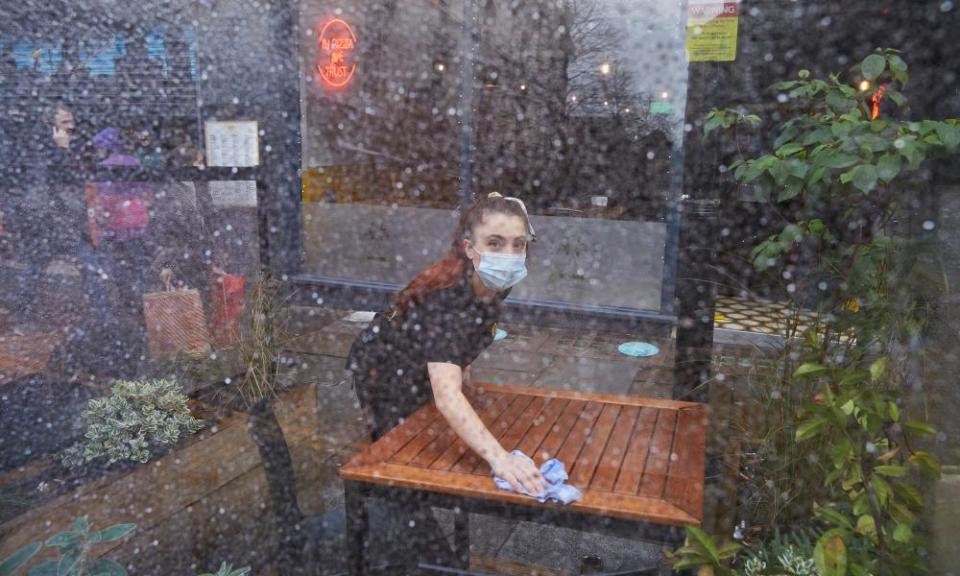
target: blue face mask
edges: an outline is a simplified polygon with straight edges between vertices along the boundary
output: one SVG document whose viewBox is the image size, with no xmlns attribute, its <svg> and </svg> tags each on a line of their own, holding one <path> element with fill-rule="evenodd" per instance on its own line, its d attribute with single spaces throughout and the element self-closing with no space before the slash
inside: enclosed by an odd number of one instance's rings
<svg viewBox="0 0 960 576">
<path fill-rule="evenodd" d="M 500 291 L 513 287 L 527 276 L 527 269 L 525 263 L 525 255 L 502 254 L 490 252 L 480 252 L 481 260 L 476 269 L 483 284 L 489 288 Z"/>
</svg>

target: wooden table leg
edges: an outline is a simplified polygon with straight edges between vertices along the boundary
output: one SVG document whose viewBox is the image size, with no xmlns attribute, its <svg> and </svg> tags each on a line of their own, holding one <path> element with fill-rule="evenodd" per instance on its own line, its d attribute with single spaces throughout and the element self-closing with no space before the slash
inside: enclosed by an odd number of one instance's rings
<svg viewBox="0 0 960 576">
<path fill-rule="evenodd" d="M 465 570 L 469 570 L 470 545 L 469 522 L 469 515 L 467 511 L 458 507 L 454 509 L 454 549 L 460 569 Z"/>
<path fill-rule="evenodd" d="M 357 482 L 344 481 L 346 528 L 346 541 L 348 566 L 348 571 L 351 576 L 366 576 L 369 571 L 368 560 L 366 552 L 366 543 L 369 526 L 365 499 L 362 487 Z"/>
</svg>

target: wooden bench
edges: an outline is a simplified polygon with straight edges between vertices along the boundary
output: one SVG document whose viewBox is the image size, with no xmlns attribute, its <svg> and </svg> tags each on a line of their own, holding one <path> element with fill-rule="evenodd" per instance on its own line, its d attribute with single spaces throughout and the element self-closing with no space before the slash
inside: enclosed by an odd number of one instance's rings
<svg viewBox="0 0 960 576">
<path fill-rule="evenodd" d="M 340 468 L 340 475 L 345 482 L 348 547 L 351 575 L 368 574 L 364 542 L 368 528 L 364 501 L 371 496 L 404 497 L 397 492 L 412 491 L 423 504 L 455 510 L 455 545 L 461 568 L 467 569 L 469 551 L 468 512 L 485 513 L 605 533 L 626 538 L 656 540 L 672 545 L 683 543 L 683 526 L 700 524 L 703 518 L 706 435 L 706 407 L 698 403 L 548 389 L 480 384 L 469 396 L 480 417 L 507 450 L 518 449 L 533 457 L 538 466 L 550 458 L 558 458 L 566 465 L 571 483 L 583 491 L 583 499 L 568 506 L 546 502 L 495 488 L 489 466 L 461 441 L 433 404 L 426 405 Z"/>
</svg>

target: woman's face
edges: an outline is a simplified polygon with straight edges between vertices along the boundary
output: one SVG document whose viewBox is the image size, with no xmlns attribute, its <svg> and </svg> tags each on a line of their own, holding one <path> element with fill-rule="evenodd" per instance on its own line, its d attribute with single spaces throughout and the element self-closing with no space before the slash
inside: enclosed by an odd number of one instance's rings
<svg viewBox="0 0 960 576">
<path fill-rule="evenodd" d="M 489 213 L 484 215 L 480 222 L 472 229 L 472 238 L 463 240 L 467 256 L 472 260 L 475 266 L 479 266 L 481 252 L 489 252 L 518 255 L 527 253 L 527 230 L 524 220 L 520 217 L 512 214 L 494 213 Z"/>
</svg>

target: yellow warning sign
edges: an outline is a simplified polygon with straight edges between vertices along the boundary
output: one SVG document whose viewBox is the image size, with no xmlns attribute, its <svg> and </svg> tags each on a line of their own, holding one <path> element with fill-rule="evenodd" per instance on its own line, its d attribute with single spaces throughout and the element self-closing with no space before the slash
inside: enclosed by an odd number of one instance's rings
<svg viewBox="0 0 960 576">
<path fill-rule="evenodd" d="M 739 1 L 718 1 L 690 0 L 688 6 L 687 40 L 686 44 L 688 61 L 693 62 L 720 61 L 734 61 L 736 57 L 740 5 Z"/>
</svg>

